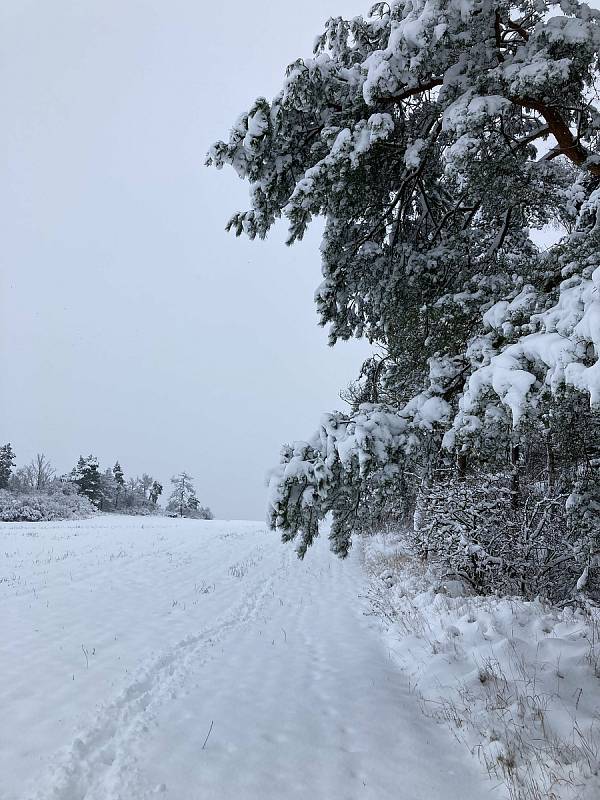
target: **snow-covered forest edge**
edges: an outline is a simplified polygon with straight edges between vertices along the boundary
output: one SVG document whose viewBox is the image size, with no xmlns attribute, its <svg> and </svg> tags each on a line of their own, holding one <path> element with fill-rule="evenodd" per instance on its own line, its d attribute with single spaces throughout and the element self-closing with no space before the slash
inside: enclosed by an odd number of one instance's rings
<svg viewBox="0 0 600 800">
<path fill-rule="evenodd" d="M 329 19 L 310 56 L 288 66 L 281 90 L 270 102 L 261 96 L 234 123 L 228 138 L 211 146 L 206 163 L 220 169 L 229 165 L 249 186 L 249 209 L 235 213 L 226 226 L 238 235 L 265 237 L 281 217 L 287 219 L 289 245 L 302 238 L 315 216 L 326 219 L 321 249 L 323 281 L 314 294 L 320 323 L 328 328 L 330 344 L 353 337 L 369 339 L 376 350 L 345 395 L 349 409 L 324 414 L 312 436 L 285 445 L 270 480 L 269 521 L 303 555 L 319 533 L 319 521 L 332 514 L 331 547 L 346 556 L 353 535 L 386 521 L 412 525 L 414 544 L 422 558 L 470 583 L 475 592 L 544 597 L 554 602 L 600 598 L 600 300 L 600 112 L 595 105 L 599 77 L 600 11 L 575 1 L 399 0 L 375 4 L 363 17 Z M 547 249 L 536 245 L 534 231 L 554 227 L 558 235 Z"/>
<path fill-rule="evenodd" d="M 237 235 L 263 239 L 281 218 L 288 224 L 288 245 L 302 238 L 316 216 L 326 220 L 321 246 L 322 282 L 315 291 L 316 310 L 332 344 L 351 337 L 366 338 L 376 350 L 342 396 L 349 407 L 323 415 L 306 439 L 285 444 L 269 482 L 269 523 L 305 558 L 328 517 L 330 549 L 345 559 L 359 534 L 366 534 L 367 567 L 381 576 L 370 591 L 373 607 L 390 625 L 392 648 L 411 676 L 427 714 L 447 720 L 458 737 L 477 750 L 486 769 L 518 799 L 595 796 L 598 790 L 598 601 L 600 597 L 600 297 L 600 11 L 576 0 L 394 0 L 376 3 L 362 16 L 329 18 L 311 53 L 288 66 L 279 93 L 269 100 L 261 96 L 235 120 L 228 137 L 211 145 L 207 165 L 232 168 L 249 186 L 249 207 L 232 215 L 226 227 Z M 401 546 L 375 545 L 369 534 L 380 529 L 403 531 Z M 542 247 L 539 232 L 553 230 Z"/>
<path fill-rule="evenodd" d="M 193 477 L 183 470 L 171 478 L 171 492 L 164 507 L 159 503 L 164 485 L 144 471 L 141 476 L 127 477 L 118 460 L 113 466 L 102 470 L 98 458 L 93 455 L 79 457 L 77 463 L 69 473 L 60 476 L 45 453 L 38 453 L 28 464 L 16 466 L 16 456 L 11 444 L 0 445 L 0 522 L 33 522 L 57 520 L 83 519 L 99 512 L 138 515 L 165 515 L 210 520 L 213 516 L 209 507 L 201 505 L 197 496 Z"/>
</svg>

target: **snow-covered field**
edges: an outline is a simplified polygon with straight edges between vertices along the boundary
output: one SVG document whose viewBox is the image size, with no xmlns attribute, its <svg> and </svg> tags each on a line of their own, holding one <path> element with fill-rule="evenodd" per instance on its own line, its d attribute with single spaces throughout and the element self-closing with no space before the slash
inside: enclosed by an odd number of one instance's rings
<svg viewBox="0 0 600 800">
<path fill-rule="evenodd" d="M 0 573 L 1 642 L 0 659 L 0 797 L 4 800 L 35 798 L 130 800 L 160 796 L 174 800 L 274 799 L 373 800 L 480 800 L 491 792 L 477 765 L 444 727 L 423 716 L 372 617 L 363 614 L 364 577 L 358 548 L 345 563 L 329 555 L 326 541 L 320 541 L 302 563 L 259 523 L 100 516 L 82 522 L 1 524 Z"/>
</svg>

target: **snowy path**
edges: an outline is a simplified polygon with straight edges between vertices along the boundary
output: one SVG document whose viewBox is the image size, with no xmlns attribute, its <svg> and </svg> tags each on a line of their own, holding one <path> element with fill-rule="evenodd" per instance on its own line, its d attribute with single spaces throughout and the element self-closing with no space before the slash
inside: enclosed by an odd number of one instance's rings
<svg viewBox="0 0 600 800">
<path fill-rule="evenodd" d="M 104 517 L 76 524 L 1 526 L 0 601 L 3 634 L 0 655 L 0 799 L 9 800 L 29 798 L 71 800 L 136 800 L 158 796 L 175 800 L 277 799 L 370 800 L 479 800 L 491 794 L 473 762 L 447 731 L 423 717 L 402 676 L 394 667 L 372 620 L 363 615 L 359 598 L 362 579 L 358 553 L 343 564 L 329 554 L 324 540 L 301 562 L 258 523 L 195 522 Z"/>
</svg>

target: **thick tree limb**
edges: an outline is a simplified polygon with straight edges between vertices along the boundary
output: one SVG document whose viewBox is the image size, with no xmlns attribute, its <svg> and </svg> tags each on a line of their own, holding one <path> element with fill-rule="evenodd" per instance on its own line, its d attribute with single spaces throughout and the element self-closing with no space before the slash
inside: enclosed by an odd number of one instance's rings
<svg viewBox="0 0 600 800">
<path fill-rule="evenodd" d="M 557 109 L 546 105 L 538 100 L 515 96 L 508 98 L 514 103 L 522 107 L 531 109 L 540 114 L 547 124 L 549 131 L 556 139 L 561 152 L 575 164 L 581 167 L 591 156 L 587 149 L 578 141 Z M 586 167 L 593 175 L 600 176 L 600 163 L 592 163 Z"/>
<path fill-rule="evenodd" d="M 519 33 L 525 42 L 529 40 L 529 33 L 523 25 L 516 21 L 508 19 L 505 23 L 510 29 Z"/>
</svg>

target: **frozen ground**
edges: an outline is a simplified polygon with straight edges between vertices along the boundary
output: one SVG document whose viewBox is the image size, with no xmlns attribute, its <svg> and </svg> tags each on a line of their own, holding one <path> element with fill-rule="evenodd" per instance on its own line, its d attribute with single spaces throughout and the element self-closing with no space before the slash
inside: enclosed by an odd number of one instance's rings
<svg viewBox="0 0 600 800">
<path fill-rule="evenodd" d="M 204 522 L 101 516 L 88 521 L 0 525 L 0 559 L 0 797 L 4 800 L 35 798 L 134 800 L 159 796 L 176 800 L 295 800 L 387 800 L 478 800 L 493 795 L 476 764 L 444 727 L 425 717 L 359 599 L 364 580 L 358 551 L 344 564 L 329 555 L 326 541 L 319 542 L 302 563 L 258 522 Z"/>
</svg>

